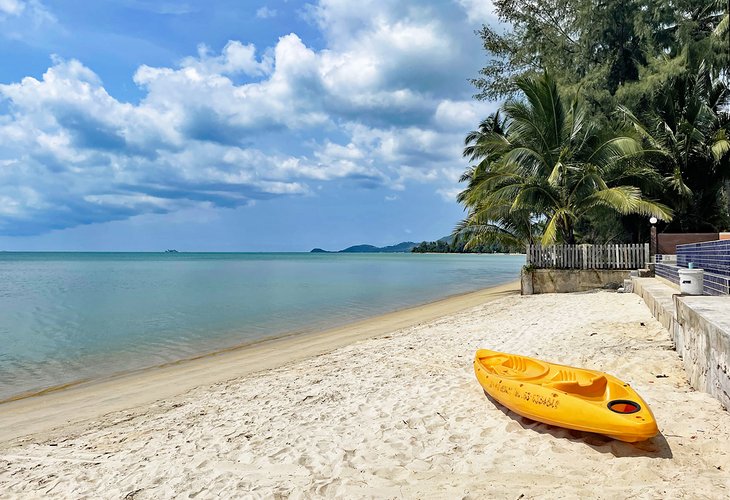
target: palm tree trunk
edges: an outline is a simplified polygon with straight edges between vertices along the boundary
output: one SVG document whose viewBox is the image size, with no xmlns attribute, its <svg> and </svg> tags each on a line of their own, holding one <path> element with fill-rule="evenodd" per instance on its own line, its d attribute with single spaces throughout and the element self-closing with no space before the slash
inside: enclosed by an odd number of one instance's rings
<svg viewBox="0 0 730 500">
<path fill-rule="evenodd" d="M 575 239 L 574 230 L 572 224 L 570 224 L 569 227 L 568 231 L 568 235 L 566 243 L 570 245 L 574 245 L 576 241 Z"/>
<path fill-rule="evenodd" d="M 564 244 L 568 244 L 570 245 L 575 244 L 575 239 L 574 230 L 572 222 L 563 217 L 559 224 L 559 229 Z"/>
</svg>

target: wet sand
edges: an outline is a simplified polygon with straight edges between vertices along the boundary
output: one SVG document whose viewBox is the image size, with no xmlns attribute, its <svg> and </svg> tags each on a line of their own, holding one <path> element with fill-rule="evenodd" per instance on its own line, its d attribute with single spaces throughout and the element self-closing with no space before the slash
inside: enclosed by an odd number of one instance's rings
<svg viewBox="0 0 730 500">
<path fill-rule="evenodd" d="M 454 296 L 420 306 L 412 307 L 319 332 L 290 335 L 226 350 L 161 366 L 116 376 L 111 378 L 60 387 L 42 394 L 0 404 L 0 444 L 22 436 L 97 417 L 115 411 L 132 408 L 177 395 L 197 387 L 244 376 L 251 373 L 276 367 L 330 351 L 357 341 L 421 323 L 507 295 L 519 293 L 519 283 L 514 282 Z"/>
</svg>

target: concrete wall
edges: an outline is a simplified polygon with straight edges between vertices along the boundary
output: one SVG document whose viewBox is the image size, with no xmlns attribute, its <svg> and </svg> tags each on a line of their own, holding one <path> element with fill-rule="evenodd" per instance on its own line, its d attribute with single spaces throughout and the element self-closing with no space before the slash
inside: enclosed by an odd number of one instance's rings
<svg viewBox="0 0 730 500">
<path fill-rule="evenodd" d="M 677 351 L 682 358 L 686 372 L 693 387 L 716 397 L 726 409 L 730 409 L 730 318 L 727 314 L 730 310 L 730 297 L 684 296 L 674 295 L 676 315 L 672 331 Z"/>
<path fill-rule="evenodd" d="M 529 272 L 532 276 L 532 289 L 534 294 L 547 293 L 564 293 L 584 291 L 600 288 L 617 288 L 622 285 L 624 280 L 629 277 L 630 270 L 571 270 L 549 269 L 536 269 Z M 522 293 L 526 294 L 525 278 L 523 280 Z"/>
<path fill-rule="evenodd" d="M 675 344 L 675 348 L 682 360 L 690 383 L 695 389 L 712 394 L 726 409 L 730 409 L 730 314 L 730 296 L 694 296 L 680 295 L 676 288 L 654 278 L 632 278 L 634 292 L 642 297 L 655 318 L 668 330 Z"/>
</svg>

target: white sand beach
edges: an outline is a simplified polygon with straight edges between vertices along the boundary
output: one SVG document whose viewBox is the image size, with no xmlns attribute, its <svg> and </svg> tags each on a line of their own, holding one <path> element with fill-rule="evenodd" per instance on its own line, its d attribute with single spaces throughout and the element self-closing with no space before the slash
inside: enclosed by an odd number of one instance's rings
<svg viewBox="0 0 730 500">
<path fill-rule="evenodd" d="M 637 295 L 600 291 L 576 294 L 521 296 L 513 294 L 481 297 L 476 304 L 457 297 L 436 316 L 428 316 L 428 305 L 403 325 L 395 321 L 368 331 L 366 321 L 354 328 L 363 335 L 348 337 L 349 345 L 321 341 L 318 353 L 281 344 L 268 354 L 268 365 L 236 369 L 235 354 L 201 359 L 173 394 L 169 377 L 185 371 L 184 363 L 157 377 L 168 377 L 166 385 L 156 385 L 154 373 L 135 374 L 137 386 L 125 378 L 90 387 L 71 390 L 0 406 L 0 443 L 0 490 L 3 497 L 18 498 L 309 498 L 313 497 L 376 498 L 727 498 L 730 494 L 730 416 L 712 396 L 691 390 L 669 337 Z M 526 420 L 486 399 L 472 372 L 473 351 L 482 347 L 533 356 L 550 361 L 607 371 L 632 384 L 652 408 L 662 434 L 644 443 L 628 444 L 597 435 L 565 430 Z M 76 420 L 92 416 L 92 420 L 73 422 L 73 415 L 58 415 L 91 400 L 77 395 L 90 390 L 145 392 L 144 377 L 149 377 L 152 395 L 127 400 L 131 409 L 120 409 L 126 399 L 121 396 L 94 415 L 82 409 Z M 30 417 L 29 437 L 17 438 L 24 410 Z M 40 418 L 45 400 L 49 423 Z"/>
</svg>

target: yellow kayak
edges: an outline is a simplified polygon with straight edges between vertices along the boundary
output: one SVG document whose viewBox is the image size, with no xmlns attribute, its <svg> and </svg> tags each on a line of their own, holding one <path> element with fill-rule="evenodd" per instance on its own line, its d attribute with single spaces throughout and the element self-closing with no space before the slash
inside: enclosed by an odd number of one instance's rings
<svg viewBox="0 0 730 500">
<path fill-rule="evenodd" d="M 628 442 L 637 442 L 653 437 L 659 432 L 650 408 L 627 383 L 602 372 L 554 364 L 528 357 L 487 350 L 477 350 L 474 365 L 476 377 L 486 393 L 513 412 L 536 421 L 566 428 L 603 434 L 615 439 Z"/>
</svg>

